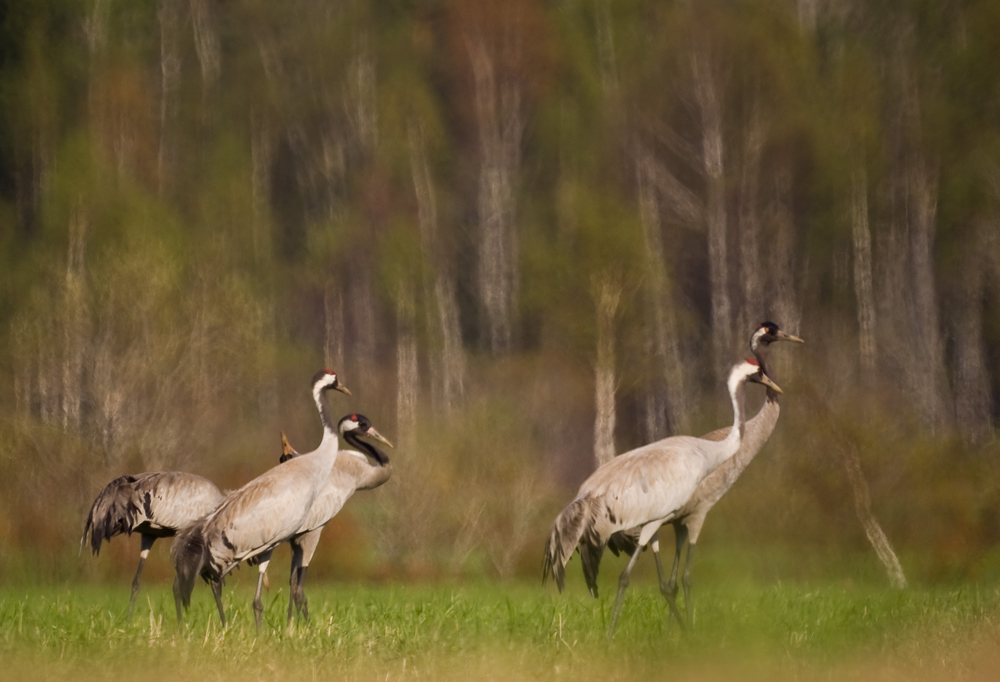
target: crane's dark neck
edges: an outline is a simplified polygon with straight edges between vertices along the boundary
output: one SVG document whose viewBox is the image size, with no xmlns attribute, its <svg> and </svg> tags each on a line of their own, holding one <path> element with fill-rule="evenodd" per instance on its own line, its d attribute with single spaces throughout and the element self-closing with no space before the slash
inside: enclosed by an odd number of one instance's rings
<svg viewBox="0 0 1000 682">
<path fill-rule="evenodd" d="M 386 455 L 373 445 L 363 440 L 353 431 L 348 431 L 343 434 L 344 439 L 351 445 L 366 453 L 377 462 L 379 466 L 383 467 L 389 464 L 390 460 Z"/>
<path fill-rule="evenodd" d="M 773 380 L 775 379 L 767 362 L 767 357 L 769 353 L 769 349 L 770 343 L 761 341 L 754 339 L 751 345 L 751 350 L 764 374 Z M 766 389 L 766 397 L 768 402 L 778 402 L 780 395 L 768 386 Z"/>
</svg>

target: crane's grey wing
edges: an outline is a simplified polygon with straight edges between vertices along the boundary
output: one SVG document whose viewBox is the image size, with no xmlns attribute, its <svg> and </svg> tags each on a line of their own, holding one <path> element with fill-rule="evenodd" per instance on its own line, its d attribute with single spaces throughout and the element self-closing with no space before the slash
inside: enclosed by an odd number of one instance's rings
<svg viewBox="0 0 1000 682">
<path fill-rule="evenodd" d="M 211 544 L 214 557 L 221 559 L 227 557 L 237 562 L 268 550 L 295 534 L 302 526 L 310 509 L 332 469 L 333 459 L 304 456 L 290 460 L 263 474 L 229 496 L 210 518 L 210 525 L 218 534 L 218 541 L 231 551 L 225 552 L 219 550 L 214 536 Z"/>
<path fill-rule="evenodd" d="M 134 487 L 136 499 L 143 509 L 143 514 L 150 527 L 167 531 L 175 531 L 189 524 L 214 510 L 223 501 L 224 496 L 212 482 L 200 476 L 183 472 L 164 472 L 142 478 Z"/>
<path fill-rule="evenodd" d="M 356 489 L 355 477 L 338 464 L 333 469 L 325 485 L 317 496 L 310 508 L 303 523 L 298 530 L 299 533 L 305 533 L 322 527 L 327 523 L 339 512 L 354 493 Z M 339 457 L 344 453 L 340 453 Z"/>
<path fill-rule="evenodd" d="M 669 518 L 686 502 L 705 473 L 706 459 L 700 449 L 698 439 L 689 437 L 674 437 L 656 442 L 621 455 L 598 469 L 581 487 L 578 496 L 589 495 L 599 499 L 608 510 L 608 527 L 601 529 L 602 537 L 607 538 L 614 532 L 652 521 Z"/>
</svg>

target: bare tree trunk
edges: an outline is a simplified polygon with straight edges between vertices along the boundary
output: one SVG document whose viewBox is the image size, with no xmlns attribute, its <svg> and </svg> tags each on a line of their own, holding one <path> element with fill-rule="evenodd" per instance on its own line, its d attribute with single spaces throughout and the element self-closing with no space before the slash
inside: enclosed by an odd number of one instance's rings
<svg viewBox="0 0 1000 682">
<path fill-rule="evenodd" d="M 195 42 L 196 51 L 199 62 L 202 77 L 203 93 L 203 101 L 207 101 L 220 76 L 221 70 L 221 52 L 210 0 L 190 0 L 190 6 Z"/>
<path fill-rule="evenodd" d="M 740 189 L 740 268 L 743 304 L 739 321 L 739 333 L 748 333 L 764 320 L 760 317 L 766 308 L 764 304 L 761 279 L 760 244 L 760 227 L 758 197 L 759 193 L 759 171 L 765 139 L 765 132 L 759 109 L 756 88 L 751 98 L 750 110 L 745 125 L 745 148 Z"/>
<path fill-rule="evenodd" d="M 618 75 L 615 50 L 613 29 L 610 12 L 610 0 L 594 0 L 595 17 L 597 38 L 598 58 L 603 87 L 605 96 L 614 98 L 618 90 Z"/>
<path fill-rule="evenodd" d="M 594 434 L 594 454 L 597 466 L 604 464 L 615 457 L 614 432 L 616 419 L 615 398 L 616 389 L 615 366 L 615 319 L 622 292 L 621 287 L 605 277 L 594 282 L 594 288 L 597 318 L 597 345 L 595 393 L 596 411 Z"/>
<path fill-rule="evenodd" d="M 729 295 L 724 166 L 724 147 L 722 125 L 722 107 L 710 63 L 705 53 L 693 55 L 692 64 L 696 99 L 700 110 L 702 130 L 702 161 L 707 187 L 706 201 L 709 266 L 710 271 L 713 360 L 716 376 L 721 377 L 732 355 L 731 304 Z"/>
<path fill-rule="evenodd" d="M 797 295 L 795 254 L 796 250 L 795 238 L 796 234 L 792 209 L 792 176 L 789 169 L 782 168 L 777 171 L 775 179 L 776 207 L 773 220 L 776 231 L 769 268 L 773 278 L 772 301 L 773 309 L 781 326 L 793 329 L 800 329 L 801 311 Z"/>
<path fill-rule="evenodd" d="M 370 278 L 367 273 L 368 266 L 364 265 L 350 277 L 348 300 L 350 304 L 350 317 L 353 330 L 351 352 L 353 360 L 352 373 L 356 372 L 358 377 L 356 383 L 363 381 L 375 384 L 379 377 L 376 364 L 376 332 L 375 303 Z"/>
<path fill-rule="evenodd" d="M 800 28 L 804 33 L 811 34 L 815 34 L 820 0 L 796 0 Z"/>
<path fill-rule="evenodd" d="M 815 436 L 824 448 L 832 448 L 841 458 L 846 470 L 854 501 L 855 511 L 868 539 L 885 569 L 893 587 L 899 589 L 905 588 L 907 583 L 899 561 L 872 510 L 870 491 L 862 468 L 860 454 L 856 439 L 852 435 L 849 427 L 830 408 L 825 398 L 811 386 L 807 386 L 802 396 L 812 415 L 814 425 L 819 429 Z"/>
<path fill-rule="evenodd" d="M 199 416 L 207 414 L 210 406 L 212 389 L 211 385 L 209 365 L 209 344 L 208 297 L 207 284 L 204 280 L 204 275 L 200 275 L 200 280 L 196 284 L 195 318 L 192 325 L 190 342 L 192 351 L 194 374 L 193 399 L 194 415 Z"/>
<path fill-rule="evenodd" d="M 13 375 L 15 402 L 15 414 L 20 417 L 27 417 L 31 415 L 33 400 L 33 378 L 38 349 L 37 344 L 33 343 L 31 337 L 31 323 L 26 321 L 25 317 L 19 316 L 11 322 L 10 331 L 10 350 L 13 361 Z"/>
<path fill-rule="evenodd" d="M 180 83 L 181 71 L 181 61 L 178 42 L 180 30 L 179 3 L 174 0 L 159 0 L 158 9 L 161 48 L 160 55 L 161 80 L 160 121 L 160 139 L 158 159 L 158 190 L 161 197 L 165 196 L 171 183 L 176 157 L 175 131 L 178 108 L 177 95 Z"/>
<path fill-rule="evenodd" d="M 345 331 L 343 305 L 343 297 L 333 277 L 328 276 L 325 283 L 324 292 L 324 311 L 325 331 L 324 358 L 325 366 L 339 372 L 343 371 L 344 363 L 344 341 Z"/>
<path fill-rule="evenodd" d="M 433 348 L 430 364 L 432 376 L 432 403 L 443 408 L 445 414 L 452 414 L 464 392 L 466 361 L 462 345 L 461 332 L 454 280 L 449 268 L 439 254 L 437 207 L 433 182 L 428 164 L 422 131 L 416 127 L 410 130 L 411 168 L 417 202 L 423 259 L 432 265 L 433 272 L 425 276 L 425 298 L 434 302 L 428 306 L 428 326 Z"/>
<path fill-rule="evenodd" d="M 966 241 L 959 274 L 960 287 L 956 309 L 952 317 L 952 337 L 954 346 L 955 366 L 954 382 L 955 390 L 955 414 L 958 427 L 967 438 L 977 443 L 988 437 L 992 429 L 992 402 L 990 392 L 990 376 L 986 362 L 983 325 L 984 267 L 985 241 L 979 236 L 984 228 L 977 226 L 975 236 Z"/>
<path fill-rule="evenodd" d="M 636 148 L 637 182 L 639 206 L 645 244 L 647 289 L 649 300 L 648 307 L 650 311 L 648 326 L 649 341 L 656 363 L 662 369 L 667 405 L 665 410 L 655 396 L 655 390 L 648 392 L 646 409 L 647 439 L 651 441 L 667 436 L 667 432 L 676 434 L 687 432 L 689 424 L 687 406 L 690 397 L 686 395 L 689 389 L 681 356 L 674 312 L 676 305 L 670 294 L 659 206 L 653 184 L 655 174 L 653 158 L 637 143 Z"/>
<path fill-rule="evenodd" d="M 270 175 L 273 158 L 273 144 L 270 122 L 266 114 L 257 110 L 251 113 L 251 180 L 252 214 L 251 233 L 254 263 L 264 272 L 272 269 L 270 190 Z M 279 394 L 273 356 L 270 362 L 262 363 L 258 379 L 258 410 L 262 418 L 277 413 L 279 405 Z M 261 302 L 265 318 L 263 336 L 269 348 L 275 348 L 278 325 L 276 305 L 273 290 L 269 287 Z M 269 286 L 273 280 L 268 279 Z"/>
<path fill-rule="evenodd" d="M 918 354 L 917 397 L 924 419 L 932 429 L 942 426 L 945 418 L 943 409 L 947 387 L 944 370 L 935 288 L 933 250 L 938 189 L 937 182 L 937 169 L 922 161 L 911 165 L 907 186 L 909 199 L 910 221 L 909 229 L 912 269 L 911 278 L 914 306 L 913 330 Z"/>
<path fill-rule="evenodd" d="M 108 27 L 109 0 L 93 0 L 92 8 L 84 23 L 84 32 L 88 43 L 89 63 L 88 104 L 91 126 L 99 126 L 100 122 L 99 109 L 99 104 L 97 100 L 97 81 L 98 63 L 107 43 Z"/>
<path fill-rule="evenodd" d="M 368 158 L 374 153 L 378 145 L 378 123 L 377 76 L 374 62 L 363 40 L 362 47 L 350 66 L 347 94 L 345 98 L 347 103 L 347 117 L 351 123 L 359 146 Z"/>
<path fill-rule="evenodd" d="M 81 412 L 83 389 L 83 362 L 86 331 L 86 284 L 84 270 L 86 243 L 87 219 L 82 204 L 84 199 L 78 198 L 70 218 L 63 321 L 64 340 L 63 359 L 62 400 L 63 428 L 79 430 L 81 423 Z"/>
<path fill-rule="evenodd" d="M 98 418 L 98 425 L 105 456 L 105 465 L 109 468 L 116 468 L 119 464 L 119 447 L 120 419 L 125 400 L 124 395 L 119 386 L 117 367 L 120 359 L 116 355 L 110 333 L 106 330 L 100 334 L 95 345 L 94 377 L 93 386 Z"/>
<path fill-rule="evenodd" d="M 875 370 L 877 360 L 876 313 L 873 282 L 871 238 L 868 217 L 868 196 L 867 175 L 865 171 L 863 161 L 858 161 L 852 180 L 852 202 L 851 209 L 854 283 L 859 331 L 859 351 L 862 368 L 869 373 Z"/>
<path fill-rule="evenodd" d="M 478 205 L 480 230 L 478 274 L 479 290 L 486 331 L 487 346 L 494 355 L 504 355 L 510 351 L 512 340 L 512 315 L 517 306 L 518 245 L 515 224 L 515 182 L 520 163 L 520 147 L 523 128 L 520 87 L 517 82 L 498 82 L 493 57 L 479 37 L 467 37 L 466 41 L 474 73 L 476 110 L 479 132 L 481 157 Z"/>
<path fill-rule="evenodd" d="M 845 443 L 838 448 L 843 459 L 855 501 L 855 510 L 869 540 L 886 571 L 892 586 L 897 589 L 904 589 L 907 584 L 901 565 L 886 536 L 872 511 L 870 493 L 862 469 L 859 455 L 854 445 Z"/>
<path fill-rule="evenodd" d="M 415 304 L 412 286 L 407 282 L 401 282 L 397 292 L 397 308 L 396 312 L 397 332 L 397 426 L 400 441 L 404 450 L 412 452 L 416 449 L 417 421 L 418 365 L 418 353 L 415 326 Z"/>
<path fill-rule="evenodd" d="M 38 379 L 39 415 L 41 420 L 48 423 L 55 422 L 58 411 L 59 397 L 57 383 L 54 377 L 56 365 L 55 351 L 52 347 L 52 341 L 55 337 L 51 315 L 47 314 L 37 323 L 38 355 Z"/>
</svg>

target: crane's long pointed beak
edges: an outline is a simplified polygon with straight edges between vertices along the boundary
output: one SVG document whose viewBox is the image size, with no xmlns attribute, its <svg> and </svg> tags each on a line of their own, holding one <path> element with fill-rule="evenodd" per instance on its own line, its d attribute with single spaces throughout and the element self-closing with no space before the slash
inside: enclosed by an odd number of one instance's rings
<svg viewBox="0 0 1000 682">
<path fill-rule="evenodd" d="M 339 391 L 349 396 L 353 395 L 352 394 L 351 391 L 344 386 L 338 383 L 334 388 Z"/>
<path fill-rule="evenodd" d="M 779 394 L 783 393 L 782 389 L 765 374 L 761 373 L 759 381 L 766 386 L 770 388 Z"/>
<path fill-rule="evenodd" d="M 804 343 L 803 339 L 794 335 L 785 332 L 779 329 L 775 337 L 780 340 L 788 341 L 798 343 Z"/>
<path fill-rule="evenodd" d="M 364 435 L 375 439 L 391 448 L 394 448 L 393 444 L 379 433 L 378 433 L 374 427 L 370 427 L 365 433 Z"/>
</svg>

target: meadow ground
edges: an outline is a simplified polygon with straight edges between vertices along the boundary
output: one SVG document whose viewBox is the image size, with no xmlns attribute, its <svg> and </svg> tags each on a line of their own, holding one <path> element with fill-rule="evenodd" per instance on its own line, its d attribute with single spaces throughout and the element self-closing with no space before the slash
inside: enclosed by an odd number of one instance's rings
<svg viewBox="0 0 1000 682">
<path fill-rule="evenodd" d="M 221 629 L 208 588 L 198 585 L 184 630 L 177 630 L 169 585 L 152 584 L 143 589 L 132 622 L 123 621 L 129 586 L 0 587 L 0 663 L 7 680 L 348 680 L 445 679 L 522 680 L 535 679 L 616 680 L 665 679 L 680 680 L 995 680 L 1000 668 L 1000 585 L 939 589 L 913 588 L 898 592 L 874 585 L 707 586 L 697 591 L 696 631 L 688 636 L 667 625 L 665 602 L 648 580 L 631 590 L 614 641 L 605 641 L 606 620 L 613 598 L 613 582 L 596 601 L 574 583 L 564 595 L 535 584 L 397 585 L 314 584 L 308 587 L 312 622 L 285 627 L 286 587 L 273 584 L 265 599 L 265 624 L 256 636 L 251 612 L 252 576 L 245 573 L 226 588 L 225 603 L 232 622 Z"/>
</svg>

